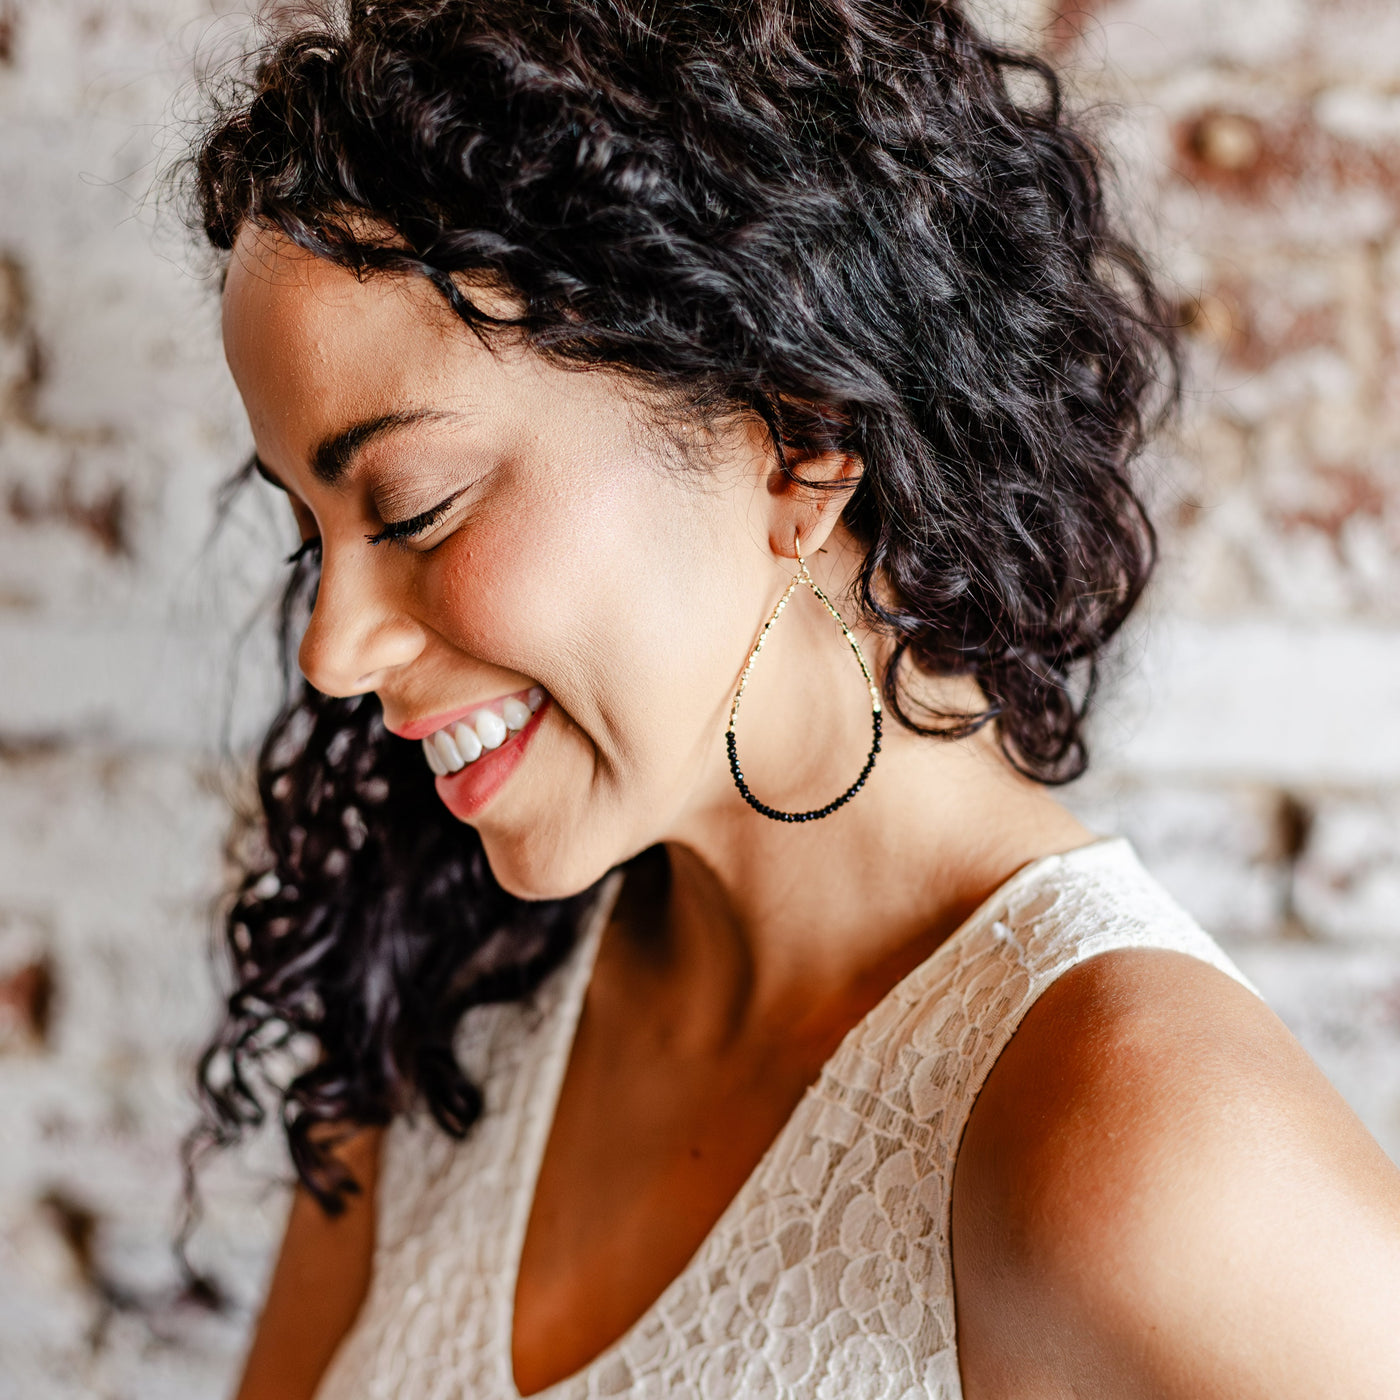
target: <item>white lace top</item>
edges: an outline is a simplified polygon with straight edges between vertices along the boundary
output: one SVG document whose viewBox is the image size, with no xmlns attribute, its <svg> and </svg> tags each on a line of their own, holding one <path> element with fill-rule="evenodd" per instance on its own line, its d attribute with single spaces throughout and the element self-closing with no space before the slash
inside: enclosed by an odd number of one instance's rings
<svg viewBox="0 0 1400 1400">
<path fill-rule="evenodd" d="M 1109 949 L 1155 947 L 1191 953 L 1244 982 L 1225 955 L 1144 871 L 1127 842 L 1115 838 L 1035 862 L 1014 876 L 850 1031 L 689 1264 L 624 1336 L 576 1374 L 538 1394 L 551 1400 L 681 1397 L 805 1400 L 953 1400 L 960 1395 L 949 1235 L 953 1170 L 959 1142 L 979 1087 L 1026 1011 L 1049 984 L 1074 965 Z M 527 1003 L 473 1009 L 463 1021 L 458 1053 L 486 1096 L 486 1110 L 464 1143 L 451 1140 L 429 1121 L 398 1121 L 386 1136 L 378 1192 L 378 1232 L 370 1293 L 319 1389 L 317 1400 L 519 1400 L 510 1365 L 515 1276 L 537 1176 L 599 939 L 617 891 L 615 876 L 573 952 Z"/>
</svg>

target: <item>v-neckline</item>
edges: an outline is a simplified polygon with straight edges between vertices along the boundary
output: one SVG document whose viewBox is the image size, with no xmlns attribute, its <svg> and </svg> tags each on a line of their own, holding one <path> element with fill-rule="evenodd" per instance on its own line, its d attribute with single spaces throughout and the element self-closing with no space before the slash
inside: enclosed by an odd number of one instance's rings
<svg viewBox="0 0 1400 1400">
<path fill-rule="evenodd" d="M 575 1371 L 524 1397 L 519 1390 L 514 1371 L 515 1302 L 525 1240 L 543 1165 L 601 941 L 615 908 L 626 875 L 616 869 L 605 881 L 574 953 L 565 966 L 550 1043 L 544 1054 L 546 1072 L 535 1085 L 538 1110 L 532 1114 L 527 1105 L 523 1165 L 507 1214 L 509 1226 L 505 1249 L 503 1324 L 498 1331 L 501 1370 L 506 1384 L 506 1400 L 556 1400 L 617 1357 L 691 1275 L 700 1260 L 746 1202 L 823 1081 L 860 1040 L 870 1024 L 893 997 L 916 979 L 928 977 L 930 969 L 987 923 L 1022 887 L 1047 874 L 1065 859 L 1124 845 L 1122 837 L 1108 837 L 1032 860 L 1013 872 L 924 959 L 895 983 L 846 1033 L 814 1077 L 759 1159 L 682 1268 L 620 1335 Z"/>
</svg>

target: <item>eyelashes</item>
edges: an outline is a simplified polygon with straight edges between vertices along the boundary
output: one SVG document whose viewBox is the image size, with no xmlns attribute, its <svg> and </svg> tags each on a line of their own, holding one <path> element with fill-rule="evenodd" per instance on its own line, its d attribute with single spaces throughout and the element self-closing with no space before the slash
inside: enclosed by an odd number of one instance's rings
<svg viewBox="0 0 1400 1400">
<path fill-rule="evenodd" d="M 465 487 L 423 513 L 405 520 L 389 523 L 378 533 L 365 536 L 369 544 L 376 545 L 385 542 L 410 540 L 424 533 L 443 518 L 465 489 Z"/>
<path fill-rule="evenodd" d="M 405 520 L 388 523 L 379 532 L 365 536 L 368 543 L 374 546 L 385 542 L 408 541 L 424 533 L 441 520 L 464 492 L 463 488 L 425 512 Z M 322 541 L 318 535 L 305 540 L 284 562 L 289 566 L 295 566 L 307 559 L 320 560 Z"/>
<path fill-rule="evenodd" d="M 285 565 L 294 566 L 309 558 L 314 558 L 319 561 L 321 549 L 321 539 L 317 537 L 312 537 L 303 541 L 299 547 L 285 559 Z"/>
</svg>

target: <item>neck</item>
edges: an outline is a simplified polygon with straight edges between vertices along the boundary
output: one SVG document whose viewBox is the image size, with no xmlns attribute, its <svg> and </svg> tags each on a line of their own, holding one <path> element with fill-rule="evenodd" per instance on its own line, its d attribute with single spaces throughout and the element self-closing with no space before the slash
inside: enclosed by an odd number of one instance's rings
<svg viewBox="0 0 1400 1400">
<path fill-rule="evenodd" d="M 665 843 L 670 872 L 662 918 L 650 922 L 666 931 L 653 945 L 656 971 L 681 992 L 673 1008 L 678 1033 L 710 1046 L 742 1035 L 753 1025 L 802 1028 L 850 1024 L 931 953 L 1001 884 L 1027 862 L 1086 843 L 1094 838 L 1039 786 L 1014 773 L 989 731 L 951 742 L 914 734 L 889 717 L 880 759 L 865 788 L 847 806 L 823 821 L 791 825 L 767 820 L 732 797 Z"/>
</svg>

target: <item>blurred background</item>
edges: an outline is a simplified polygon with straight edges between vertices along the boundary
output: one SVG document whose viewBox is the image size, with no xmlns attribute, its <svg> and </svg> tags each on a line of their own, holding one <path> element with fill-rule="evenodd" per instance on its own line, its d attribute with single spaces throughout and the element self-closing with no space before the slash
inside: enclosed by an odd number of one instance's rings
<svg viewBox="0 0 1400 1400">
<path fill-rule="evenodd" d="M 191 1249 L 205 1284 L 184 1287 L 169 1252 L 180 1196 L 177 1141 L 191 1121 L 190 1064 L 218 1000 L 209 954 L 238 761 L 270 703 L 270 646 L 258 614 L 292 534 L 271 503 L 249 498 L 211 545 L 216 489 L 250 445 L 219 351 L 215 281 L 155 183 L 186 137 L 195 61 L 215 65 L 249 39 L 248 5 L 232 0 L 0 0 L 0 1397 L 217 1397 L 229 1390 L 287 1200 L 282 1162 L 270 1137 L 205 1173 L 206 1217 Z M 1116 159 L 1124 208 L 1176 289 L 1189 337 L 1190 381 L 1183 423 L 1142 467 L 1166 546 L 1161 574 L 1117 660 L 1096 726 L 1095 768 L 1067 796 L 1101 830 L 1126 832 L 1167 887 L 1229 948 L 1392 1155 L 1400 1160 L 1400 7 L 1391 0 L 989 0 L 988 23 L 1051 57 Z"/>
</svg>

